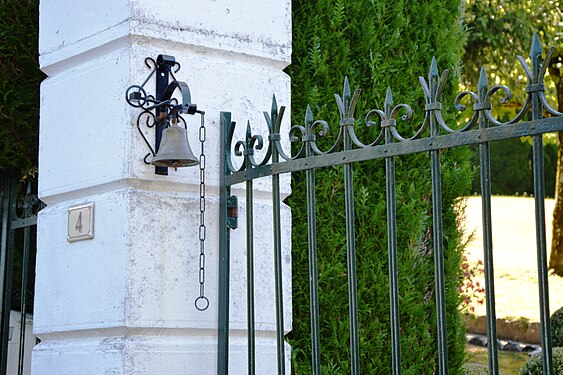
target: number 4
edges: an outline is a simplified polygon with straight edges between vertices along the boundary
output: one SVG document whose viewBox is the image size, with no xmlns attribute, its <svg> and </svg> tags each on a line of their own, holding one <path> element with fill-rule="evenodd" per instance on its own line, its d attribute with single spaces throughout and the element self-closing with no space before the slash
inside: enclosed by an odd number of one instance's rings
<svg viewBox="0 0 563 375">
<path fill-rule="evenodd" d="M 82 223 L 82 212 L 79 212 L 79 215 L 75 226 L 75 230 L 76 230 L 80 233 L 82 233 L 83 226 Z"/>
</svg>

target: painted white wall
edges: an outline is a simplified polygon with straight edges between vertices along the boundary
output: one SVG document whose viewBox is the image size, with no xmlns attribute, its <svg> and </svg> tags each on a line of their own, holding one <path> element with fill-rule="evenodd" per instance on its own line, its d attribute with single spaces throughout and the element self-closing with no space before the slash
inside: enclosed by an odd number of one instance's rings
<svg viewBox="0 0 563 375">
<path fill-rule="evenodd" d="M 19 369 L 20 353 L 21 324 L 22 316 L 21 312 L 12 310 L 10 313 L 8 340 L 7 367 L 7 374 L 17 374 Z M 23 342 L 24 346 L 23 361 L 23 373 L 25 374 L 30 372 L 31 364 L 31 359 L 32 349 L 35 345 L 36 339 L 32 332 L 33 315 L 29 314 L 26 314 L 24 329 L 24 333 L 25 337 Z"/>
<path fill-rule="evenodd" d="M 34 332 L 42 341 L 33 352 L 32 369 L 33 375 L 72 374 L 216 374 L 218 250 L 219 111 L 231 111 L 238 125 L 236 134 L 241 138 L 248 119 L 257 133 L 267 135 L 262 111 L 270 109 L 272 93 L 276 95 L 279 105 L 290 105 L 290 81 L 282 69 L 289 64 L 291 55 L 291 12 L 289 0 L 207 1 L 193 3 L 139 0 L 102 0 L 94 3 L 81 0 L 43 1 L 40 5 L 40 65 L 49 76 L 41 86 L 39 196 L 49 205 L 39 215 Z M 206 112 L 207 194 L 206 290 L 211 306 L 204 313 L 195 310 L 193 303 L 199 292 L 198 278 L 199 168 L 169 169 L 169 176 L 154 175 L 154 167 L 143 164 L 142 158 L 148 151 L 135 126 L 138 110 L 127 105 L 124 92 L 129 85 L 142 83 L 150 71 L 144 64 L 145 57 L 156 58 L 158 54 L 174 55 L 183 67 L 175 77 L 189 84 L 193 102 Z M 273 275 L 271 185 L 267 178 L 255 181 L 255 226 L 257 373 L 268 374 L 276 372 L 274 279 Z M 231 232 L 231 349 L 230 366 L 232 374 L 246 374 L 246 270 L 244 190 L 232 189 L 240 200 L 240 228 Z M 89 202 L 95 203 L 94 239 L 71 243 L 67 242 L 67 208 Z M 291 298 L 290 209 L 282 205 L 285 326 L 286 333 L 291 330 Z M 196 154 L 199 117 L 188 117 L 189 138 Z M 290 194 L 289 176 L 282 176 L 282 195 Z M 287 110 L 283 133 L 289 129 L 289 114 Z M 154 80 L 145 87 L 154 94 Z M 148 139 L 155 136 L 147 130 Z"/>
</svg>

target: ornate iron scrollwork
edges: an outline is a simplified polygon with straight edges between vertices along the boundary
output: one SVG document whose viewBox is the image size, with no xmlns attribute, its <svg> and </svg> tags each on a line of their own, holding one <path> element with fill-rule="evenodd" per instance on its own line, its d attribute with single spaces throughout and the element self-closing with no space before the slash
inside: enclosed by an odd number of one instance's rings
<svg viewBox="0 0 563 375">
<path fill-rule="evenodd" d="M 156 61 L 148 56 L 145 60 L 145 64 L 151 71 L 141 85 L 132 85 L 126 90 L 125 95 L 127 103 L 133 107 L 142 109 L 141 113 L 137 116 L 136 126 L 143 139 L 150 151 L 145 155 L 143 159 L 146 164 L 150 164 L 149 157 L 154 157 L 157 153 L 161 138 L 163 128 L 169 125 L 170 121 L 181 122 L 186 129 L 187 125 L 181 114 L 188 114 L 192 115 L 198 112 L 196 104 L 191 103 L 191 95 L 188 85 L 184 82 L 177 80 L 174 74 L 178 72 L 181 67 L 173 56 L 159 55 Z M 152 76 L 156 76 L 157 85 L 156 92 L 156 96 L 146 93 L 145 86 Z M 150 143 L 141 128 L 143 125 L 150 129 L 156 127 L 155 131 L 156 137 L 154 148 Z M 171 96 L 178 89 L 181 94 L 181 102 Z M 172 78 L 170 84 L 168 76 Z"/>
<path fill-rule="evenodd" d="M 499 91 L 503 94 L 498 101 L 501 105 L 507 103 L 512 97 L 512 90 L 504 85 L 496 85 L 489 87 L 486 71 L 482 68 L 476 92 L 462 91 L 456 97 L 452 107 L 461 112 L 468 109 L 462 102 L 467 96 L 473 103 L 472 112 L 468 121 L 455 127 L 447 124 L 442 114 L 443 105 L 441 99 L 449 72 L 445 69 L 440 76 L 435 57 L 431 61 L 428 78 L 419 77 L 425 101 L 424 116 L 422 123 L 411 136 L 404 136 L 398 129 L 397 120 L 411 121 L 413 117 L 413 109 L 407 104 L 394 105 L 392 91 L 388 88 L 382 109 L 372 109 L 366 114 L 364 122 L 367 127 L 379 127 L 379 131 L 371 143 L 364 143 L 357 138 L 355 130 L 356 121 L 354 114 L 360 92 L 359 88 L 352 94 L 348 79 L 344 80 L 342 96 L 334 94 L 340 116 L 338 133 L 333 144 L 324 151 L 317 143 L 317 138 L 326 136 L 331 129 L 325 120 L 314 120 L 310 106 L 306 109 L 304 125 L 293 125 L 289 131 L 289 140 L 294 143 L 299 143 L 293 156 L 287 154 L 282 147 L 280 129 L 285 108 L 282 106 L 278 112 L 276 99 L 274 95 L 270 114 L 264 111 L 268 132 L 268 143 L 264 159 L 259 162 L 255 160 L 255 150 L 261 150 L 264 146 L 264 136 L 252 134 L 249 121 L 244 140 L 235 141 L 233 156 L 243 157 L 243 161 L 238 168 L 234 166 L 231 153 L 228 157 L 228 166 L 233 173 L 272 163 L 272 153 L 276 152 L 284 162 L 306 157 L 306 144 L 311 148 L 310 156 L 326 155 L 342 151 L 343 139 L 348 136 L 354 149 L 362 149 L 385 144 L 409 141 L 422 138 L 425 134 L 430 137 L 442 134 L 466 132 L 475 128 L 481 118 L 491 126 L 509 125 L 521 121 L 532 106 L 533 97 L 536 96 L 544 111 L 555 116 L 563 115 L 549 104 L 545 95 L 544 78 L 550 61 L 554 54 L 555 48 L 549 49 L 543 62 L 541 46 L 538 37 L 534 34 L 531 51 L 532 66 L 530 67 L 522 56 L 517 56 L 528 80 L 526 88 L 526 101 L 513 119 L 503 122 L 493 116 L 493 98 Z M 235 122 L 232 122 L 228 137 L 228 145 L 232 146 Z M 389 136 L 385 135 L 388 128 Z"/>
<path fill-rule="evenodd" d="M 12 210 L 11 214 L 12 220 L 21 220 L 30 218 L 35 217 L 40 210 L 44 207 L 44 203 L 38 198 L 37 194 L 32 193 L 32 186 L 30 181 L 27 181 L 25 191 L 25 193 L 21 192 L 17 196 L 15 201 L 12 205 Z"/>
</svg>

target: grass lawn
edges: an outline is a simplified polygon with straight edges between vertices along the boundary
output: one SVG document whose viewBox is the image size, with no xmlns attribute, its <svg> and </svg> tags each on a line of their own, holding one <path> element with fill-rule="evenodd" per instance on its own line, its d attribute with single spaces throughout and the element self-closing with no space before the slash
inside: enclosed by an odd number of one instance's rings
<svg viewBox="0 0 563 375">
<path fill-rule="evenodd" d="M 528 361 L 529 355 L 525 353 L 520 353 L 499 351 L 499 373 L 503 375 L 518 375 L 521 367 Z M 468 345 L 466 349 L 467 357 L 467 364 L 478 364 L 487 366 L 487 348 L 484 348 Z"/>
<path fill-rule="evenodd" d="M 534 216 L 534 199 L 529 197 L 515 197 L 493 196 L 492 201 L 492 221 L 496 310 L 497 318 L 520 318 L 532 322 L 539 322 L 539 311 L 538 274 Z M 481 198 L 469 197 L 467 201 L 465 227 L 466 235 L 473 235 L 467 247 L 467 254 L 470 262 L 474 264 L 483 259 Z M 499 372 L 504 375 L 519 374 L 519 370 L 529 359 L 529 354 L 499 351 Z M 549 286 L 550 314 L 563 305 L 563 278 L 549 274 Z M 468 345 L 467 350 L 467 364 L 487 366 L 487 349 Z M 545 199 L 548 254 L 551 243 L 551 221 L 554 203 L 553 199 Z M 475 307 L 477 315 L 485 315 L 485 305 L 480 305 Z M 476 279 L 484 284 L 484 274 Z"/>
<path fill-rule="evenodd" d="M 516 197 L 492 196 L 492 213 L 493 257 L 495 282 L 496 318 L 518 318 L 522 317 L 531 322 L 539 322 L 540 314 L 539 304 L 537 254 L 536 250 L 534 200 L 529 197 Z M 467 199 L 465 227 L 466 235 L 474 234 L 467 248 L 467 253 L 470 263 L 475 264 L 478 260 L 484 261 L 482 234 L 481 197 L 474 196 Z M 563 306 L 563 278 L 552 274 L 548 276 L 549 290 L 550 314 L 559 308 Z M 551 244 L 551 227 L 554 199 L 545 199 L 548 257 Z M 485 305 L 480 305 L 476 307 L 476 315 L 485 315 Z M 476 279 L 484 285 L 484 274 Z"/>
</svg>

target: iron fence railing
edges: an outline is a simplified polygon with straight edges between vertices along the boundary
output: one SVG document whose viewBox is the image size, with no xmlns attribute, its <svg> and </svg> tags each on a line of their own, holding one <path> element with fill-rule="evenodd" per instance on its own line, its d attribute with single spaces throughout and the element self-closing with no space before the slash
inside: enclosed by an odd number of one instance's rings
<svg viewBox="0 0 563 375">
<path fill-rule="evenodd" d="M 328 122 L 314 119 L 308 107 L 303 125 L 292 126 L 289 139 L 297 144 L 297 152 L 291 157 L 282 148 L 280 130 L 284 107 L 278 110 L 275 98 L 270 113 L 264 113 L 269 132 L 268 138 L 253 134 L 248 124 L 244 139 L 234 142 L 235 126 L 229 111 L 221 114 L 221 154 L 224 158 L 221 168 L 220 212 L 219 339 L 218 374 L 227 374 L 229 365 L 229 309 L 230 229 L 234 228 L 229 212 L 232 185 L 246 182 L 247 287 L 248 373 L 255 374 L 255 348 L 253 264 L 253 179 L 271 175 L 272 185 L 278 373 L 285 374 L 283 305 L 281 256 L 280 195 L 279 174 L 306 170 L 312 359 L 312 374 L 320 374 L 320 347 L 315 192 L 315 169 L 343 164 L 344 169 L 349 317 L 350 327 L 350 366 L 352 374 L 360 374 L 359 341 L 352 166 L 354 162 L 385 158 L 390 299 L 392 362 L 393 374 L 401 374 L 401 363 L 397 253 L 395 171 L 395 156 L 427 152 L 430 156 L 432 187 L 433 236 L 437 322 L 437 345 L 439 374 L 448 374 L 444 274 L 444 254 L 442 238 L 442 199 L 440 150 L 466 145 L 479 145 L 481 185 L 483 203 L 484 255 L 486 282 L 487 332 L 490 342 L 496 342 L 496 327 L 491 216 L 490 156 L 489 143 L 505 139 L 529 136 L 533 139 L 534 192 L 541 323 L 541 342 L 543 354 L 543 374 L 553 374 L 548 292 L 544 189 L 543 134 L 563 130 L 563 115 L 552 108 L 546 99 L 544 77 L 555 49 L 549 50 L 543 60 L 539 38 L 534 34 L 530 57 L 530 67 L 522 56 L 517 56 L 528 79 L 526 101 L 514 118 L 503 123 L 493 116 L 492 97 L 499 92 L 502 96 L 500 102 L 504 103 L 511 98 L 511 90 L 503 85 L 489 86 L 485 69 L 482 69 L 476 92 L 462 91 L 456 98 L 454 106 L 458 111 L 466 110 L 461 101 L 473 101 L 473 113 L 465 124 L 455 127 L 447 124 L 442 115 L 443 104 L 440 100 L 448 74 L 447 70 L 440 75 L 434 58 L 427 79 L 419 77 L 425 99 L 424 120 L 414 135 L 407 137 L 399 132 L 396 120 L 411 121 L 413 111 L 408 104 L 394 105 L 390 87 L 382 109 L 373 109 L 365 116 L 365 126 L 380 126 L 380 131 L 374 141 L 365 145 L 356 137 L 354 113 L 360 90 L 352 92 L 346 79 L 342 96 L 335 95 L 340 117 L 337 141 L 325 151 L 317 144 L 317 138 L 329 132 Z M 488 345 L 489 373 L 499 374 L 497 345 Z M 234 156 L 243 158 L 239 168 L 234 165 Z M 263 159 L 257 160 L 254 150 L 262 150 Z M 543 118 L 544 113 L 554 117 Z"/>
<path fill-rule="evenodd" d="M 26 345 L 30 346 L 28 337 L 26 341 L 26 328 L 29 318 L 28 314 L 33 311 L 32 293 L 33 289 L 35 249 L 35 229 L 37 222 L 37 213 L 43 207 L 42 203 L 32 191 L 33 184 L 29 181 L 25 183 L 19 183 L 17 174 L 0 173 L 0 289 L 2 293 L 2 298 L 0 306 L 0 325 L 1 329 L 0 340 L 0 375 L 13 374 L 23 375 L 30 360 L 26 355 Z M 19 331 L 10 326 L 10 318 L 13 310 L 19 310 Z M 17 353 L 11 353 L 10 358 L 17 358 L 17 363 L 13 365 L 9 358 L 10 341 L 18 343 L 11 346 L 12 350 L 17 350 Z M 12 333 L 20 331 L 17 336 Z"/>
</svg>

